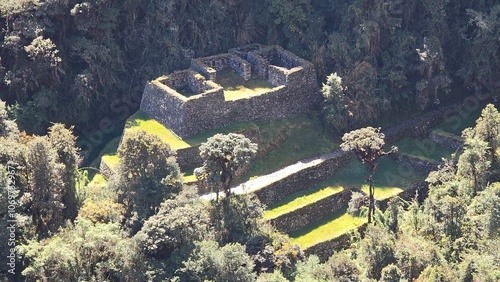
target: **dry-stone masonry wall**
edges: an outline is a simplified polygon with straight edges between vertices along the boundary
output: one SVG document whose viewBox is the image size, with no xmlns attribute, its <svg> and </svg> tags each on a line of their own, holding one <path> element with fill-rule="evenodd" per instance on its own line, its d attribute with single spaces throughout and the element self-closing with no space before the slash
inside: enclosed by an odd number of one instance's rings
<svg viewBox="0 0 500 282">
<path fill-rule="evenodd" d="M 246 81 L 251 78 L 251 67 L 249 62 L 234 54 L 222 54 L 203 58 L 193 59 L 191 62 L 191 69 L 195 70 L 204 76 L 208 80 L 216 81 L 216 76 L 217 72 L 229 68 L 233 69 L 236 73 Z"/>
<path fill-rule="evenodd" d="M 197 146 L 193 146 L 181 149 L 176 150 L 176 155 L 177 161 L 182 171 L 183 170 L 187 170 L 202 166 L 203 161 L 200 156 L 199 145 L 195 145 Z M 254 127 L 236 132 L 245 136 L 250 139 L 253 143 L 260 144 L 262 139 L 259 128 L 257 127 Z"/>
<path fill-rule="evenodd" d="M 322 155 L 318 157 L 304 160 L 296 164 L 288 172 L 286 168 L 276 173 L 283 172 L 283 177 L 279 177 L 273 181 L 253 191 L 263 204 L 268 205 L 279 201 L 292 194 L 305 189 L 330 178 L 336 170 L 346 164 L 352 155 L 339 149 L 330 153 Z"/>
<path fill-rule="evenodd" d="M 400 164 L 414 168 L 414 169 L 419 171 L 423 171 L 427 173 L 434 170 L 437 170 L 439 165 L 442 163 L 428 158 L 423 157 L 410 155 L 401 153 L 394 153 L 396 154 L 391 154 L 391 156 L 394 160 Z"/>
<path fill-rule="evenodd" d="M 325 262 L 337 251 L 348 248 L 351 244 L 350 240 L 350 236 L 349 232 L 344 234 L 331 240 L 326 241 L 319 243 L 304 250 L 305 255 L 308 256 L 313 255 L 311 254 L 317 255 L 321 262 Z M 358 231 L 362 234 L 364 234 L 368 225 L 369 224 L 365 223 L 358 227 Z"/>
<path fill-rule="evenodd" d="M 453 149 L 457 149 L 462 147 L 463 145 L 463 140 L 461 137 L 453 135 L 453 134 L 437 130 L 433 130 L 430 134 L 430 138 L 435 142 L 440 145 L 447 148 Z"/>
<path fill-rule="evenodd" d="M 146 85 L 140 108 L 153 118 L 172 130 L 181 137 L 188 137 L 208 130 L 225 126 L 235 122 L 258 120 L 268 120 L 289 117 L 304 113 L 308 113 L 318 108 L 322 98 L 318 87 L 314 68 L 311 63 L 278 46 L 253 45 L 230 50 L 232 54 L 225 54 L 192 60 L 191 70 L 178 72 L 151 82 Z M 268 91 L 256 96 L 228 101 L 225 100 L 223 87 L 214 82 L 218 72 L 226 68 L 233 68 L 243 79 L 249 79 L 254 74 L 268 81 L 274 87 Z M 197 95 L 187 97 L 181 94 L 178 90 L 187 87 Z"/>
<path fill-rule="evenodd" d="M 277 228 L 280 232 L 289 233 L 301 229 L 311 222 L 319 220 L 340 210 L 346 206 L 351 197 L 351 189 L 346 189 L 338 193 L 329 196 L 325 198 L 291 212 L 270 220 L 271 224 Z"/>
<path fill-rule="evenodd" d="M 109 179 L 114 172 L 106 162 L 101 158 L 101 161 L 99 166 L 99 170 L 101 174 L 102 174 L 105 179 Z"/>
</svg>

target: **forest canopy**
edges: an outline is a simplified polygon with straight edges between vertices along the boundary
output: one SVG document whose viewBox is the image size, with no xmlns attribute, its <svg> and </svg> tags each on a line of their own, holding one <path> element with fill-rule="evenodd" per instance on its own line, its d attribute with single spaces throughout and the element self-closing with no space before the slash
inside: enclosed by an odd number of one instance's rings
<svg viewBox="0 0 500 282">
<path fill-rule="evenodd" d="M 10 116 L 16 118 L 21 130 L 31 133 L 44 133 L 52 121 L 73 124 L 78 135 L 99 126 L 101 120 L 121 122 L 136 110 L 145 81 L 187 66 L 191 58 L 224 52 L 229 48 L 251 43 L 278 44 L 313 62 L 316 68 L 319 82 L 326 82 L 326 76 L 335 72 L 342 80 L 344 100 L 335 102 L 333 107 L 327 99 L 326 114 L 338 112 L 361 118 L 353 123 L 358 126 L 367 122 L 360 117 L 380 118 L 391 112 L 430 108 L 436 101 L 455 100 L 475 92 L 492 91 L 500 87 L 495 79 L 499 74 L 500 4 L 493 0 L 478 1 L 416 0 L 357 0 L 353 1 L 277 0 L 236 1 L 232 0 L 197 1 L 179 0 L 174 1 L 106 0 L 3 0 L 0 4 L 0 99 L 8 102 Z"/>
</svg>

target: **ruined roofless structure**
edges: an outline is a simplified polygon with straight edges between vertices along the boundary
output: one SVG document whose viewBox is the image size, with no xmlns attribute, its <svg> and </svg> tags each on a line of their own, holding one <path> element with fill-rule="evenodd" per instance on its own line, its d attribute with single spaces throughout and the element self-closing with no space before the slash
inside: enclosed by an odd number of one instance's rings
<svg viewBox="0 0 500 282">
<path fill-rule="evenodd" d="M 152 81 L 145 86 L 140 109 L 182 138 L 187 137 L 213 129 L 223 127 L 235 122 L 278 119 L 308 113 L 317 109 L 322 99 L 316 79 L 314 67 L 311 63 L 278 46 L 267 46 L 255 44 L 228 50 L 228 53 L 191 60 L 190 69 L 175 72 Z M 223 76 L 230 73 L 243 83 L 250 83 L 256 81 L 266 84 L 261 90 L 249 95 L 244 95 L 229 97 L 230 87 L 221 87 Z"/>
</svg>

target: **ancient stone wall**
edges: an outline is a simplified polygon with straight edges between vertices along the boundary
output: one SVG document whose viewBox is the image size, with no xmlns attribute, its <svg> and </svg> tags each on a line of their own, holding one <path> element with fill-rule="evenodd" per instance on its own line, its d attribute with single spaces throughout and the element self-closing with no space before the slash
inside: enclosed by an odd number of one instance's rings
<svg viewBox="0 0 500 282">
<path fill-rule="evenodd" d="M 298 209 L 291 212 L 270 220 L 271 224 L 277 228 L 280 232 L 289 233 L 301 229 L 309 223 L 319 220 L 346 207 L 351 197 L 351 190 L 346 189 L 338 193 L 329 196 L 314 203 Z"/>
<path fill-rule="evenodd" d="M 183 116 L 184 108 L 187 98 L 181 95 L 167 86 L 157 81 L 154 81 L 146 84 L 140 107 L 140 109 L 147 113 L 148 115 L 167 127 L 170 128 L 176 132 L 182 132 Z"/>
<path fill-rule="evenodd" d="M 199 154 L 199 145 L 195 146 L 176 150 L 176 155 L 177 161 L 182 171 L 183 170 L 189 170 L 198 167 L 202 166 L 203 162 Z M 259 144 L 263 141 L 258 127 L 254 127 L 256 128 L 252 128 L 237 132 L 236 133 L 242 134 L 248 138 L 254 143 Z"/>
<path fill-rule="evenodd" d="M 101 158 L 99 169 L 100 172 L 105 179 L 109 179 L 114 172 L 106 162 Z"/>
<path fill-rule="evenodd" d="M 195 94 L 199 94 L 206 91 L 205 82 L 205 78 L 200 74 L 191 70 L 185 70 L 181 71 L 177 71 L 167 76 L 157 79 L 158 82 L 171 88 L 174 92 L 178 92 L 178 90 L 183 89 L 189 90 Z M 171 92 L 172 91 L 166 91 Z"/>
<path fill-rule="evenodd" d="M 419 156 L 415 156 L 401 153 L 393 153 L 395 154 L 391 154 L 391 158 L 393 158 L 397 163 L 414 168 L 414 169 L 419 171 L 423 171 L 427 173 L 434 170 L 437 170 L 439 165 L 442 163 L 431 159 Z"/>
<path fill-rule="evenodd" d="M 263 47 L 259 45 L 253 45 L 247 50 L 251 50 L 245 57 L 247 61 L 237 55 L 242 55 L 244 47 L 231 50 L 234 54 L 225 54 L 192 60 L 191 68 L 205 76 L 209 80 L 205 81 L 193 71 L 176 72 L 170 76 L 158 79 L 146 85 L 141 105 L 141 109 L 183 138 L 213 129 L 223 127 L 235 122 L 255 120 L 268 120 L 288 117 L 317 110 L 322 99 L 317 83 L 313 65 L 278 46 Z M 218 71 L 229 67 L 235 69 L 244 79 L 249 79 L 252 71 L 268 81 L 276 87 L 260 95 L 225 102 L 223 88 L 214 82 Z M 187 86 L 198 95 L 186 97 L 175 90 Z M 270 65 L 272 61 L 280 66 Z M 260 56 L 265 55 L 267 59 Z"/>
<path fill-rule="evenodd" d="M 207 79 L 215 81 L 217 77 L 217 72 L 225 69 L 230 68 L 234 70 L 241 77 L 245 80 L 249 80 L 251 77 L 251 67 L 250 63 L 236 55 L 227 53 L 208 57 L 192 59 L 190 64 L 191 69 L 200 73 Z"/>
<path fill-rule="evenodd" d="M 350 233 L 345 233 L 331 240 L 319 243 L 308 248 L 304 250 L 305 255 L 309 256 L 313 254 L 317 256 L 321 262 L 325 262 L 336 252 L 350 247 Z M 364 234 L 368 225 L 367 222 L 356 229 L 362 234 Z"/>
<path fill-rule="evenodd" d="M 323 159 L 318 161 L 313 165 L 309 166 L 283 178 L 268 184 L 260 189 L 254 191 L 255 194 L 263 204 L 270 205 L 283 199 L 289 195 L 305 189 L 328 179 L 341 167 L 346 164 L 352 155 L 339 149 L 329 154 L 325 154 Z M 305 160 L 302 162 L 306 162 L 309 160 Z"/>
<path fill-rule="evenodd" d="M 234 54 L 245 60 L 249 61 L 248 58 L 249 53 L 261 49 L 268 47 L 265 45 L 259 44 L 255 43 L 255 44 L 246 45 L 239 47 L 229 49 L 228 53 Z"/>
<path fill-rule="evenodd" d="M 398 124 L 388 129 L 383 131 L 386 137 L 386 143 L 390 143 L 396 140 L 402 139 L 406 137 L 418 137 L 425 136 L 429 134 L 431 129 L 439 124 L 443 122 L 445 117 L 448 116 L 457 111 L 456 106 L 449 106 L 441 109 L 426 113 L 422 115 L 419 115 L 414 118 L 410 118 L 405 121 Z"/>
<path fill-rule="evenodd" d="M 444 147 L 456 150 L 457 149 L 461 148 L 463 145 L 463 138 L 453 135 L 453 134 L 437 130 L 433 130 L 429 135 L 432 140 L 438 144 Z"/>
</svg>

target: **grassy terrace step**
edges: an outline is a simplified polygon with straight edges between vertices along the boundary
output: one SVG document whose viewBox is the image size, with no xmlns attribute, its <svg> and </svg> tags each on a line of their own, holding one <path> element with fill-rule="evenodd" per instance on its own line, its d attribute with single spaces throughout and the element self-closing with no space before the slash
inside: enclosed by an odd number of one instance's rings
<svg viewBox="0 0 500 282">
<path fill-rule="evenodd" d="M 398 147 L 398 153 L 401 153 L 409 155 L 418 157 L 422 157 L 433 160 L 437 161 L 441 161 L 443 157 L 446 158 L 450 158 L 450 155 L 456 151 L 442 146 L 436 143 L 429 138 L 422 138 L 418 139 L 414 138 L 406 138 L 392 144 Z"/>
<path fill-rule="evenodd" d="M 264 214 L 265 219 L 272 219 L 306 206 L 332 195 L 341 192 L 344 188 L 351 187 L 358 187 L 366 193 L 368 193 L 368 185 L 365 180 L 367 173 L 365 166 L 353 159 L 351 162 L 341 169 L 331 178 L 308 189 L 290 195 L 284 199 L 268 207 Z M 405 188 L 411 184 L 421 181 L 425 178 L 425 173 L 415 172 L 408 173 L 394 161 L 388 158 L 380 160 L 378 168 L 374 178 L 375 180 L 375 199 L 382 200 L 398 194 Z"/>
<path fill-rule="evenodd" d="M 273 219 L 291 212 L 307 205 L 310 205 L 333 194 L 338 193 L 349 187 L 358 187 L 366 193 L 368 193 L 368 185 L 365 180 L 367 176 L 367 169 L 364 165 L 355 160 L 351 160 L 346 166 L 333 175 L 330 179 L 311 188 L 292 195 L 268 208 L 264 215 L 266 219 Z M 297 231 L 290 233 L 290 236 L 305 249 L 321 242 L 328 241 L 358 227 L 367 221 L 365 218 L 354 217 L 346 213 L 347 203 L 346 201 L 345 208 L 321 219 L 310 223 Z M 403 191 L 412 184 L 423 181 L 426 173 L 411 171 L 399 165 L 393 160 L 389 158 L 384 158 L 379 161 L 378 167 L 374 177 L 375 183 L 375 198 L 378 200 L 383 200 L 396 195 Z"/>
<path fill-rule="evenodd" d="M 158 136 L 161 140 L 170 145 L 173 150 L 179 150 L 199 145 L 204 142 L 210 137 L 218 133 L 240 132 L 247 129 L 255 128 L 256 124 L 252 122 L 235 123 L 224 128 L 213 130 L 184 139 L 179 138 L 176 134 L 155 120 L 150 118 L 146 113 L 141 110 L 139 110 L 127 120 L 125 127 L 124 134 L 141 130 L 154 135 Z M 92 166 L 97 167 L 98 165 L 97 161 L 102 159 L 112 170 L 119 164 L 119 159 L 116 153 L 121 137 L 118 137 L 109 142 L 101 152 L 99 156 L 92 164 Z M 190 175 L 185 178 L 185 181 L 190 182 L 194 181 L 194 175 Z"/>
<path fill-rule="evenodd" d="M 320 200 L 343 191 L 343 187 L 338 186 L 334 184 L 330 186 L 330 180 L 325 182 L 321 183 L 310 189 L 301 191 L 298 193 L 293 194 L 282 200 L 270 206 L 264 213 L 264 218 L 267 220 L 273 219 L 296 210 L 314 203 Z"/>
<path fill-rule="evenodd" d="M 235 123 L 223 128 L 207 131 L 207 132 L 183 139 L 179 137 L 173 132 L 157 121 L 149 117 L 146 113 L 141 110 L 139 110 L 127 120 L 125 127 L 125 132 L 130 131 L 142 130 L 148 133 L 156 135 L 165 142 L 174 150 L 178 150 L 199 145 L 204 142 L 210 137 L 218 133 L 226 134 L 232 132 L 238 132 L 257 127 L 256 123 L 250 122 Z"/>
<path fill-rule="evenodd" d="M 260 147 L 264 149 L 268 153 L 261 158 L 255 160 L 250 164 L 248 173 L 240 179 L 239 178 L 234 184 L 242 183 L 257 176 L 267 174 L 272 172 L 279 168 L 292 164 L 302 159 L 331 151 L 338 145 L 338 141 L 333 141 L 323 133 L 323 128 L 319 120 L 301 116 L 294 118 L 257 123 L 247 122 L 232 124 L 227 127 L 221 129 L 213 130 L 189 138 L 181 139 L 168 129 L 155 120 L 150 118 L 145 112 L 139 110 L 126 121 L 125 133 L 136 130 L 143 130 L 147 132 L 158 136 L 175 150 L 184 149 L 192 146 L 196 146 L 204 142 L 210 137 L 218 133 L 239 132 L 257 127 L 259 128 L 262 136 L 262 143 Z M 101 153 L 93 166 L 98 167 L 100 159 L 104 154 L 104 160 L 111 168 L 118 163 L 118 158 L 116 152 L 120 140 L 120 136 L 108 144 Z M 186 171 L 186 181 L 191 182 L 194 178 L 191 171 Z"/>
<path fill-rule="evenodd" d="M 217 72 L 216 79 L 217 83 L 224 87 L 224 96 L 226 101 L 231 101 L 241 99 L 249 98 L 253 96 L 257 96 L 262 94 L 274 88 L 267 80 L 254 77 L 247 81 L 246 81 L 240 76 L 232 69 L 228 68 Z"/>
<path fill-rule="evenodd" d="M 275 120 L 268 122 L 261 122 L 257 124 L 260 130 L 262 138 L 262 143 L 259 148 L 267 152 L 264 156 L 256 159 L 251 162 L 249 166 L 249 172 L 240 179 L 236 180 L 234 184 L 239 184 L 263 175 L 269 174 L 279 169 L 293 164 L 308 157 L 315 156 L 329 152 L 340 145 L 339 141 L 333 140 L 323 132 L 323 128 L 320 120 L 302 116 L 293 118 L 279 120 Z"/>
<path fill-rule="evenodd" d="M 302 229 L 290 234 L 294 242 L 300 245 L 302 249 L 306 249 L 319 243 L 333 239 L 343 234 L 360 226 L 366 222 L 366 218 L 356 217 L 350 215 L 343 209 L 329 216 L 308 225 Z"/>
<path fill-rule="evenodd" d="M 480 116 L 483 109 L 485 105 L 480 105 L 474 111 L 466 110 L 460 111 L 459 113 L 450 117 L 437 127 L 437 129 L 453 134 L 457 136 L 461 136 L 461 132 L 468 127 L 475 127 L 476 121 Z"/>
<path fill-rule="evenodd" d="M 425 173 L 411 170 L 404 166 L 398 164 L 393 160 L 387 157 L 380 159 L 379 161 L 376 172 L 374 176 L 375 190 L 375 198 L 378 200 L 382 200 L 398 194 L 411 184 L 420 182 L 426 177 Z M 369 186 L 365 180 L 367 176 L 367 170 L 365 165 L 361 164 L 357 160 L 353 160 L 333 176 L 334 182 L 343 187 L 360 187 L 367 194 Z"/>
</svg>

